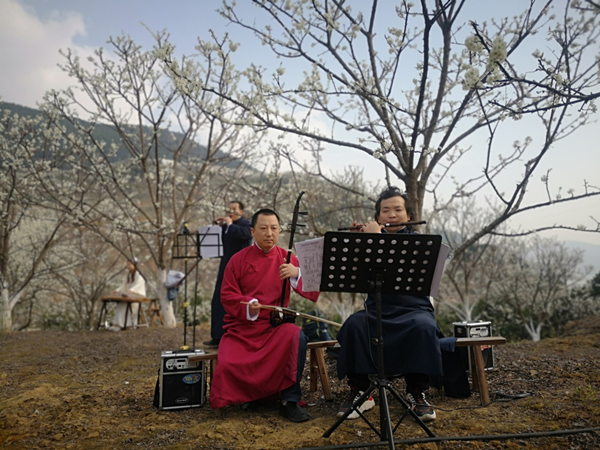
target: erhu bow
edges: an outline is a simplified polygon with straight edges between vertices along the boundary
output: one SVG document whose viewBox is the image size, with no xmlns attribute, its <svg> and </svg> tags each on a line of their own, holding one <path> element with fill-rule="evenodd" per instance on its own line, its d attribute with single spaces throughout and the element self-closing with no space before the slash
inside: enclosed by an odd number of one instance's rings
<svg viewBox="0 0 600 450">
<path fill-rule="evenodd" d="M 332 321 L 319 317 L 305 313 L 300 312 L 286 307 L 279 307 L 277 306 L 258 304 L 261 309 L 271 310 L 273 312 L 277 312 L 281 314 L 289 315 L 294 317 L 300 317 L 308 319 L 315 321 L 324 323 L 335 326 L 340 327 L 343 325 L 337 322 Z M 254 303 L 248 302 L 240 302 L 241 304 L 246 305 L 251 305 Z M 288 320 L 283 320 L 286 322 Z"/>
<path fill-rule="evenodd" d="M 305 191 L 301 191 L 296 201 L 294 209 L 287 255 L 286 264 L 289 264 L 291 260 L 292 250 L 295 232 L 297 226 L 305 226 L 298 224 L 298 216 L 309 214 L 305 211 L 299 211 L 300 201 Z M 295 322 L 296 315 L 287 314 L 285 315 L 279 310 L 273 310 L 271 313 L 271 317 L 270 321 L 272 326 L 275 327 L 284 322 Z M 287 286 L 288 279 L 287 278 L 283 280 L 283 284 L 280 304 L 280 308 L 283 308 Z"/>
</svg>

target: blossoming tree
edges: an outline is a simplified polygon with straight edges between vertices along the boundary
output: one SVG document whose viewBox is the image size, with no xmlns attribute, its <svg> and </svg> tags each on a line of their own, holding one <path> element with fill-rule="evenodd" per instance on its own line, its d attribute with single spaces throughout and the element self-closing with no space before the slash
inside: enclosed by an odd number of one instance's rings
<svg viewBox="0 0 600 450">
<path fill-rule="evenodd" d="M 137 257 L 140 261 L 140 270 L 147 280 L 147 295 L 159 298 L 166 327 L 176 326 L 171 302 L 167 300 L 165 282 L 168 271 L 174 266 L 173 251 L 177 235 L 184 223 L 205 224 L 214 214 L 212 207 L 217 203 L 222 212 L 221 200 L 230 185 L 247 167 L 241 161 L 251 162 L 251 156 L 260 141 L 261 133 L 244 134 L 241 126 L 233 124 L 242 121 L 246 112 L 207 92 L 193 104 L 183 92 L 181 84 L 177 86 L 162 72 L 156 52 L 144 50 L 127 37 L 110 38 L 108 50 L 100 49 L 85 63 L 70 51 L 65 51 L 63 68 L 77 85 L 62 92 L 49 92 L 43 107 L 49 116 L 56 117 L 54 124 L 70 145 L 71 152 L 67 159 L 69 165 L 77 169 L 84 182 L 74 190 L 68 180 L 40 172 L 35 174 L 57 209 L 65 212 L 79 225 L 94 233 L 127 258 Z M 235 91 L 238 78 L 227 66 L 201 65 L 184 59 L 179 63 L 198 77 L 219 85 L 224 95 Z M 116 130 L 116 138 L 110 141 L 98 137 L 98 131 L 107 124 Z M 69 207 L 74 198 L 81 199 L 76 209 Z M 227 122 L 220 121 L 219 117 L 228 118 Z M 205 147 L 199 146 L 200 137 Z"/>
<path fill-rule="evenodd" d="M 548 174 L 540 166 L 556 143 L 594 121 L 598 82 L 597 49 L 593 44 L 600 32 L 597 22 L 597 4 L 587 1 L 570 7 L 567 2 L 527 2 L 521 15 L 476 23 L 466 0 L 435 0 L 380 2 L 255 0 L 256 16 L 242 13 L 234 1 L 224 0 L 221 15 L 251 33 L 279 59 L 279 66 L 263 67 L 254 62 L 242 71 L 248 83 L 240 91 L 219 94 L 217 85 L 174 69 L 172 76 L 194 86 L 196 94 L 211 93 L 248 112 L 243 124 L 258 129 L 267 129 L 283 135 L 295 135 L 305 148 L 335 148 L 376 157 L 382 166 L 381 179 L 390 184 L 402 181 L 414 203 L 415 219 L 421 219 L 427 197 L 430 220 L 459 197 L 486 196 L 503 205 L 453 251 L 459 253 L 516 216 L 527 211 L 600 195 L 597 183 L 583 180 L 565 196 L 550 189 Z M 545 199 L 528 195 L 533 181 L 541 179 L 546 183 L 549 196 Z M 526 132 L 517 140 L 514 123 L 526 116 L 533 138 Z M 598 232 L 599 228 L 559 222 L 549 227 Z M 174 48 L 164 45 L 163 59 L 170 68 Z M 533 225 L 519 233 L 530 233 L 545 228 Z M 217 61 L 228 61 L 222 52 L 213 52 Z M 467 164 L 469 169 L 467 175 L 456 171 Z M 512 144 L 506 142 L 506 135 L 514 136 Z"/>
<path fill-rule="evenodd" d="M 49 267 L 46 258 L 56 244 L 68 238 L 68 233 L 65 226 L 68 222 L 68 215 L 40 202 L 40 187 L 31 174 L 36 171 L 52 171 L 54 166 L 50 160 L 40 164 L 38 159 L 44 154 L 53 154 L 56 148 L 62 146 L 68 152 L 69 144 L 48 126 L 48 121 L 40 117 L 34 118 L 22 116 L 0 106 L 0 203 L 2 207 L 0 214 L 0 331 L 10 331 L 13 327 L 13 312 L 17 304 L 28 296 L 27 289 L 32 287 L 39 290 L 44 282 L 40 281 Z M 77 182 L 74 178 L 72 185 L 77 187 Z M 71 203 L 70 207 L 76 207 L 76 203 Z"/>
</svg>

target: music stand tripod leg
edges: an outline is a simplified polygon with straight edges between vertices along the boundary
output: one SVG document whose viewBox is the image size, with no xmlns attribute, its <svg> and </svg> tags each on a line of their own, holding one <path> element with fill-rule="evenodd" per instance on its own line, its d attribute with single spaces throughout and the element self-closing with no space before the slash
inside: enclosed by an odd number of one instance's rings
<svg viewBox="0 0 600 450">
<path fill-rule="evenodd" d="M 362 404 L 368 397 L 373 390 L 378 389 L 380 406 L 380 432 L 365 418 L 361 412 L 356 409 L 359 415 L 379 436 L 381 442 L 387 441 L 389 446 L 390 450 L 395 450 L 395 445 L 393 435 L 393 429 L 389 412 L 389 405 L 386 390 L 389 389 L 393 395 L 422 428 L 430 438 L 435 436 L 416 414 L 406 400 L 402 399 L 392 388 L 389 381 L 385 378 L 385 364 L 384 364 L 382 314 L 381 285 L 380 275 L 377 271 L 373 271 L 374 279 L 370 282 L 371 290 L 374 294 L 376 306 L 376 327 L 377 337 L 372 340 L 377 349 L 377 360 L 378 370 L 377 379 L 371 381 L 371 386 L 358 400 L 354 402 L 352 408 L 348 411 L 331 427 L 323 435 L 323 437 L 329 437 L 333 432 L 350 414 L 357 406 Z M 399 422 L 398 425 L 400 424 L 406 415 L 406 413 Z"/>
<path fill-rule="evenodd" d="M 387 399 L 386 388 L 389 388 L 389 383 L 385 376 L 385 370 L 383 346 L 382 306 L 381 293 L 382 284 L 379 271 L 373 271 L 373 278 L 370 283 L 371 289 L 375 294 L 376 308 L 376 325 L 377 335 L 375 343 L 377 348 L 378 380 L 379 390 L 380 412 L 381 442 L 388 439 L 390 450 L 394 450 L 394 444 L 393 433 L 389 411 L 389 405 Z"/>
<path fill-rule="evenodd" d="M 368 399 L 371 394 L 376 388 L 376 384 L 372 384 L 353 404 L 351 408 L 347 411 L 323 434 L 323 437 L 328 438 L 339 425 L 344 422 L 351 413 L 356 410 L 356 411 L 378 436 L 380 436 L 380 432 L 369 422 L 361 412 L 357 409 L 364 401 Z"/>
<path fill-rule="evenodd" d="M 404 415 L 400 420 L 398 426 L 406 416 L 410 414 L 417 424 L 419 424 L 424 431 L 426 432 L 429 437 L 435 437 L 435 435 L 427 426 L 417 414 L 415 413 L 410 404 L 404 397 L 399 394 L 390 386 L 388 388 L 389 390 L 400 404 L 406 409 L 406 413 Z"/>
<path fill-rule="evenodd" d="M 387 399 L 386 389 L 389 388 L 389 383 L 385 377 L 384 372 L 383 336 L 382 325 L 381 300 L 381 283 L 375 271 L 375 279 L 372 283 L 372 287 L 371 291 L 375 291 L 376 304 L 377 308 L 377 336 L 373 341 L 377 348 L 377 355 L 378 375 L 376 381 L 372 380 L 369 389 L 354 402 L 351 409 L 344 414 L 334 425 L 323 434 L 323 437 L 329 437 L 334 430 L 348 417 L 351 412 L 365 401 L 373 390 L 378 389 L 380 406 L 380 423 L 381 431 L 379 431 L 356 409 L 359 415 L 376 433 L 380 437 L 380 441 L 387 441 L 389 446 L 390 450 L 395 450 L 392 425 L 389 413 L 389 405 Z"/>
</svg>

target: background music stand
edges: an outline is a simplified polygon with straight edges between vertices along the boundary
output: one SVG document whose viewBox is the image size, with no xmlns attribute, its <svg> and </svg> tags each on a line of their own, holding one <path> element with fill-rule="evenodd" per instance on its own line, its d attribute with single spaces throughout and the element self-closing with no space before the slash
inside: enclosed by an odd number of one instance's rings
<svg viewBox="0 0 600 450">
<path fill-rule="evenodd" d="M 190 232 L 185 223 L 181 233 L 177 234 L 174 246 L 174 252 L 173 259 L 184 259 L 184 303 L 184 334 L 182 350 L 187 350 L 187 324 L 188 320 L 187 315 L 187 302 L 188 296 L 187 292 L 188 278 L 188 259 L 192 258 L 198 260 L 196 263 L 196 278 L 195 289 L 197 292 L 198 276 L 198 266 L 202 257 L 199 250 L 198 237 Z M 193 322 L 194 324 L 193 330 L 192 343 L 193 350 L 195 350 L 196 312 L 196 302 L 194 298 Z"/>
<path fill-rule="evenodd" d="M 188 258 L 197 259 L 196 268 L 196 277 L 194 301 L 193 316 L 193 329 L 192 346 L 195 351 L 196 340 L 197 308 L 196 304 L 198 280 L 198 268 L 200 260 L 203 259 L 203 255 L 207 254 L 206 258 L 223 257 L 223 245 L 221 231 L 221 227 L 216 231 L 207 230 L 193 234 L 188 230 L 187 223 L 182 228 L 181 233 L 177 234 L 174 246 L 174 254 L 173 259 L 184 259 L 184 271 L 185 275 L 184 282 L 184 333 L 183 350 L 187 350 L 186 337 L 187 339 L 187 302 L 188 296 L 187 292 L 188 268 Z"/>
<path fill-rule="evenodd" d="M 211 227 L 206 227 L 205 231 L 198 230 L 197 235 L 197 251 L 200 258 L 208 259 L 213 258 L 221 258 L 224 254 L 224 249 L 222 239 L 222 227 L 213 227 L 218 229 L 214 231 L 209 230 Z"/>
<path fill-rule="evenodd" d="M 376 433 L 382 441 L 388 441 L 390 449 L 394 449 L 393 432 L 409 413 L 430 437 L 435 436 L 414 412 L 405 398 L 395 391 L 385 376 L 383 342 L 381 294 L 414 295 L 429 295 L 441 244 L 441 235 L 327 232 L 325 236 L 320 291 L 369 293 L 374 295 L 376 306 L 376 337 L 372 341 L 377 350 L 377 378 L 371 377 L 371 385 L 353 404 L 351 408 L 324 433 L 322 437 L 329 437 L 342 422 L 356 409 L 359 415 Z M 375 389 L 379 391 L 381 432 L 376 429 L 356 407 L 362 404 Z M 407 410 L 393 429 L 390 417 L 386 391 L 390 391 L 393 397 Z"/>
</svg>

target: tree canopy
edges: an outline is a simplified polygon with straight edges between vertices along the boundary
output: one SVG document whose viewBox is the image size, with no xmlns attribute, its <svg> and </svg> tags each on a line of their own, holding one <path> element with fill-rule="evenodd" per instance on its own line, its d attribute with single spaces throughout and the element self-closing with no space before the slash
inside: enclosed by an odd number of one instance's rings
<svg viewBox="0 0 600 450">
<path fill-rule="evenodd" d="M 404 183 L 419 220 L 427 206 L 431 218 L 460 197 L 483 196 L 502 206 L 455 251 L 461 252 L 517 215 L 535 209 L 578 200 L 600 194 L 597 184 L 584 179 L 565 196 L 559 190 L 551 191 L 548 172 L 541 173 L 541 163 L 560 140 L 578 131 L 597 119 L 595 101 L 600 80 L 597 61 L 598 9 L 594 2 L 524 2 L 521 15 L 497 18 L 478 23 L 470 19 L 466 0 L 422 0 L 418 2 L 353 2 L 338 0 L 308 1 L 253 0 L 258 11 L 256 19 L 238 14 L 236 2 L 225 0 L 220 13 L 234 24 L 249 31 L 280 60 L 277 66 L 264 67 L 256 62 L 237 70 L 246 81 L 235 91 L 223 92 L 212 79 L 199 77 L 174 62 L 175 48 L 166 41 L 160 42 L 157 51 L 182 90 L 192 99 L 211 93 L 247 114 L 239 124 L 284 135 L 297 135 L 298 146 L 315 154 L 315 166 L 310 171 L 324 176 L 318 164 L 323 150 L 331 147 L 369 155 L 381 161 L 381 177 L 387 184 Z M 211 41 L 200 41 L 198 48 L 216 64 L 230 67 L 237 44 L 226 37 L 220 40 L 213 36 Z M 514 122 L 527 119 L 529 132 L 507 144 L 501 136 L 507 132 L 514 136 Z M 528 194 L 535 179 L 540 179 L 548 186 L 548 198 L 543 201 Z M 565 222 L 546 227 L 598 232 L 598 227 L 587 227 Z M 476 163 L 468 177 L 455 174 L 462 161 Z M 527 234 L 544 228 L 532 226 L 517 233 Z M 293 160 L 293 152 L 283 148 L 284 155 Z"/>
</svg>

